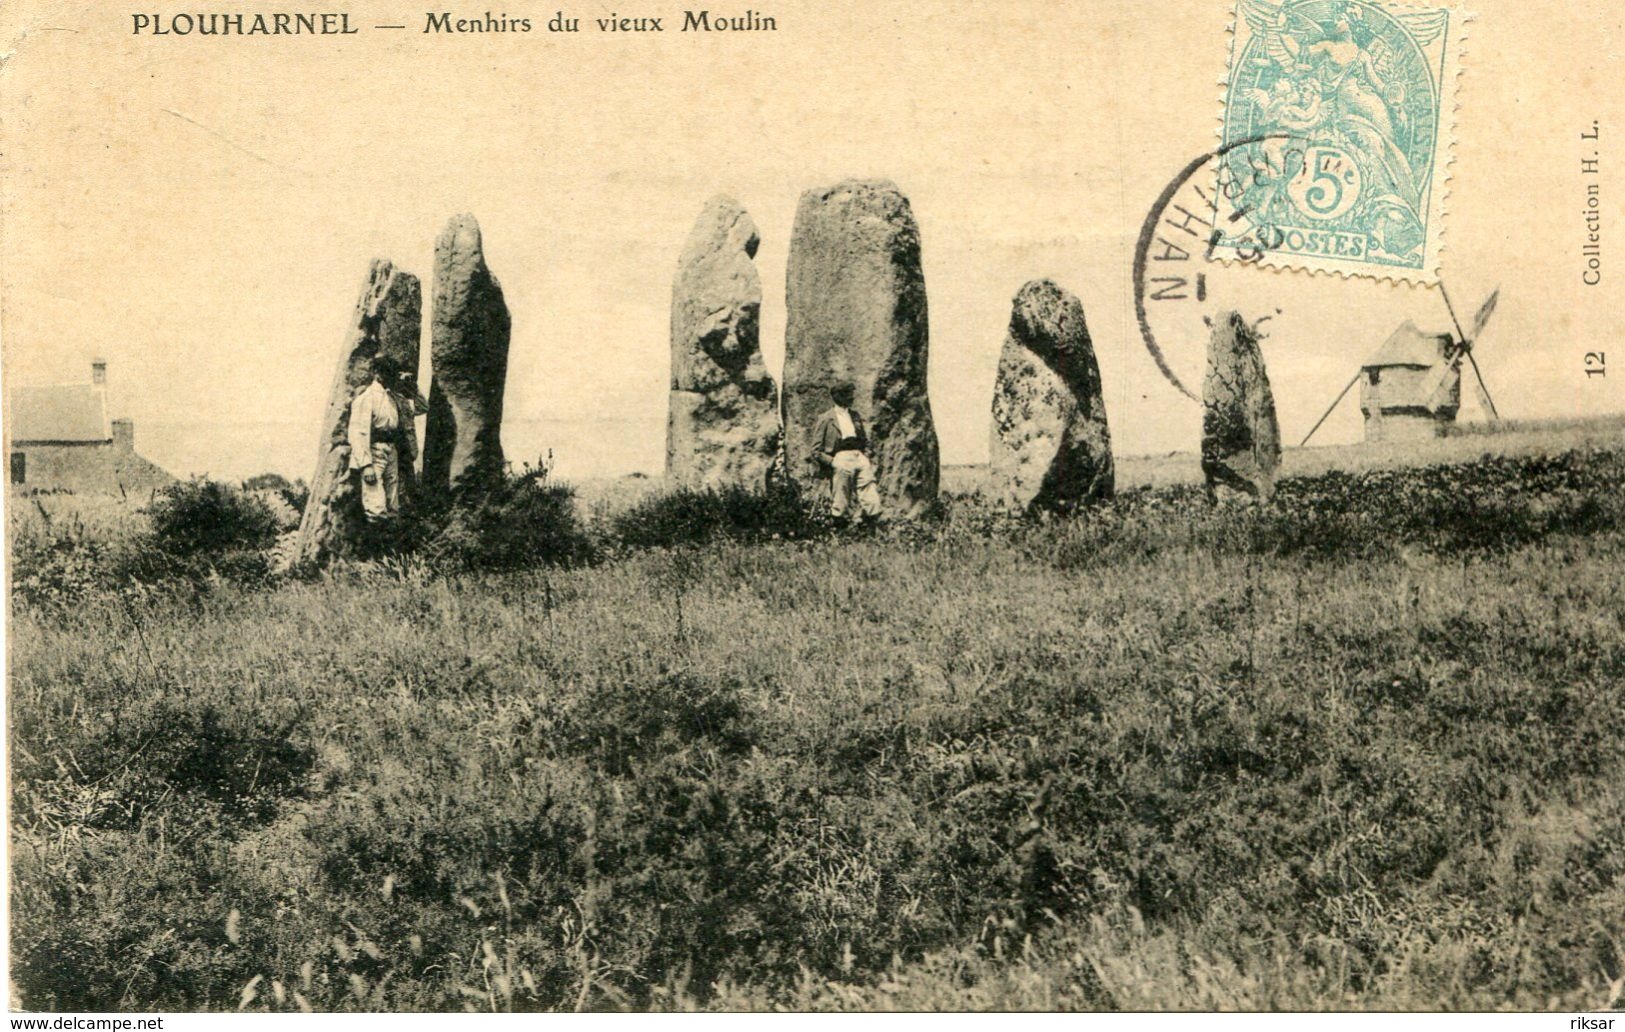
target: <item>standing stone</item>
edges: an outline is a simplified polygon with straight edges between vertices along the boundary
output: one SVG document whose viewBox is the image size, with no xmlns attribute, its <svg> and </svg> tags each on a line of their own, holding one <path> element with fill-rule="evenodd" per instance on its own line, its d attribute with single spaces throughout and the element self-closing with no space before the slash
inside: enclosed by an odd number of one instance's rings
<svg viewBox="0 0 1625 1032">
<path fill-rule="evenodd" d="M 480 494 L 499 483 L 505 471 L 500 436 L 511 320 L 500 285 L 485 264 L 479 225 L 472 215 L 464 214 L 453 217 L 436 242 L 431 347 L 433 377 L 424 446 L 422 481 L 428 490 Z"/>
<path fill-rule="evenodd" d="M 760 278 L 753 261 L 760 239 L 754 222 L 737 202 L 724 195 L 709 200 L 692 229 L 680 258 L 671 296 L 671 373 L 666 460 L 666 475 L 678 486 L 704 488 L 735 486 L 763 490 L 779 447 L 777 388 L 764 366 L 759 348 Z"/>
<path fill-rule="evenodd" d="M 927 390 L 928 316 L 918 228 L 907 200 L 892 182 L 848 180 L 829 188 L 810 190 L 802 195 L 794 225 L 787 270 L 787 328 L 783 399 L 786 472 L 806 491 L 823 482 L 811 458 L 816 421 L 831 406 L 830 387 L 845 381 L 855 388 L 855 408 L 868 424 L 872 459 L 886 510 L 893 515 L 916 516 L 936 499 L 939 481 L 939 450 Z"/>
<path fill-rule="evenodd" d="M 1280 436 L 1275 408 L 1256 329 L 1231 310 L 1212 321 L 1203 394 L 1204 410 L 1201 461 L 1210 500 L 1232 491 L 1267 501 L 1272 495 L 1281 456 Z"/>
<path fill-rule="evenodd" d="M 990 486 L 995 503 L 1007 509 L 1064 513 L 1113 496 L 1114 467 L 1100 376 L 1080 301 L 1048 279 L 1029 282 L 1014 297 L 1010 328 L 999 361 L 993 403 L 990 442 Z"/>
<path fill-rule="evenodd" d="M 350 449 L 347 438 L 350 400 L 371 381 L 370 361 L 379 353 L 393 358 L 405 370 L 416 371 L 419 361 L 421 330 L 421 289 L 419 279 L 384 260 L 373 260 L 348 333 L 322 419 L 318 456 L 308 497 L 293 548 L 283 553 L 284 561 L 304 566 L 348 553 L 357 541 L 364 522 L 356 477 L 350 471 Z"/>
</svg>

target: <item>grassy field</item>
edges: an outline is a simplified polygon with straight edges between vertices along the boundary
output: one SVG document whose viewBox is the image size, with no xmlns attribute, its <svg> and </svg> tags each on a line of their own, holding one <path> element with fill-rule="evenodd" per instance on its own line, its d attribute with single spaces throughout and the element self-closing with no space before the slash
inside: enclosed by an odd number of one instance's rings
<svg viewBox="0 0 1625 1032">
<path fill-rule="evenodd" d="M 11 618 L 12 955 L 21 1005 L 41 1009 L 1101 1008 L 1601 1008 L 1619 1005 L 1625 970 L 1625 450 L 1606 441 L 1551 457 L 1520 446 L 1510 458 L 1289 478 L 1273 509 L 1209 508 L 1188 485 L 1141 490 L 1072 523 L 1012 523 L 959 496 L 936 522 L 868 537 L 625 548 L 582 568 L 456 576 L 406 561 L 265 587 L 225 578 L 122 586 L 87 577 L 27 503 L 13 502 L 13 544 L 25 564 L 67 554 L 18 594 Z M 626 485 L 584 500 L 600 535 L 618 507 L 659 487 Z M 128 533 L 125 517 L 101 514 L 98 533 Z"/>
</svg>

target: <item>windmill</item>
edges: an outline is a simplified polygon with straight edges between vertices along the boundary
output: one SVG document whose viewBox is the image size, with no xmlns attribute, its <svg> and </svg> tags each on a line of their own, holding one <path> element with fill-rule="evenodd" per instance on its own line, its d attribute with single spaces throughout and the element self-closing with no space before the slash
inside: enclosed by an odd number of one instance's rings
<svg viewBox="0 0 1625 1032">
<path fill-rule="evenodd" d="M 1463 361 L 1472 369 L 1471 381 L 1476 399 L 1489 422 L 1500 420 L 1472 351 L 1497 305 L 1499 291 L 1492 292 L 1475 315 L 1470 333 L 1463 330 L 1442 284 L 1440 288 L 1457 333 L 1426 334 L 1409 321 L 1403 323 L 1375 354 L 1366 360 L 1299 445 L 1305 446 L 1356 383 L 1362 382 L 1361 403 L 1367 442 L 1442 436 L 1459 412 Z"/>
</svg>

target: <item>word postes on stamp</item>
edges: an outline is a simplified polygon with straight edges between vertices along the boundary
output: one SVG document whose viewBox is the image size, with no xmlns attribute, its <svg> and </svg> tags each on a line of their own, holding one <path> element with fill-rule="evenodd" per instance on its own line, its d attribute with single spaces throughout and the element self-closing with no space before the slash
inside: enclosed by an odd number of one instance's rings
<svg viewBox="0 0 1625 1032">
<path fill-rule="evenodd" d="M 1431 283 L 1438 278 L 1463 15 L 1453 9 L 1361 0 L 1239 0 L 1221 126 L 1222 147 L 1230 147 L 1218 168 L 1218 227 L 1248 226 L 1221 234 L 1212 252 L 1217 259 L 1254 258 L 1261 263 Z"/>
</svg>

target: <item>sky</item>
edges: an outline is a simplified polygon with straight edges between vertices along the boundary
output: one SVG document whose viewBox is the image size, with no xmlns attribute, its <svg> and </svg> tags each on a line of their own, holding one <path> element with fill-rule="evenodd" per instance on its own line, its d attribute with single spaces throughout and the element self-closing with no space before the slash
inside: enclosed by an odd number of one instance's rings
<svg viewBox="0 0 1625 1032">
<path fill-rule="evenodd" d="M 761 230 L 762 350 L 771 371 L 783 361 L 785 263 L 800 192 L 850 177 L 892 179 L 909 198 L 920 227 L 930 314 L 930 395 L 946 462 L 984 461 L 994 374 L 1016 290 L 1047 275 L 1081 298 L 1101 368 L 1114 444 L 1125 455 L 1195 448 L 1201 413 L 1157 373 L 1134 326 L 1131 271 L 1135 233 L 1165 182 L 1215 142 L 1231 9 L 1211 2 L 758 2 L 780 25 L 774 34 L 555 35 L 541 31 L 551 14 L 662 14 L 673 29 L 681 3 L 513 3 L 452 12 L 531 17 L 531 34 L 424 35 L 423 11 L 398 0 L 337 5 L 366 30 L 347 38 L 158 38 L 131 35 L 129 12 L 105 3 L 21 0 L 0 13 L 7 55 L 0 74 L 5 136 L 0 328 L 7 384 L 83 381 L 92 355 L 108 359 L 117 413 L 136 419 L 138 446 L 176 472 L 242 476 L 268 468 L 308 477 L 327 388 L 370 260 L 390 258 L 429 283 L 434 238 L 452 214 L 473 212 L 513 316 L 505 435 L 511 460 L 547 449 L 578 475 L 659 471 L 668 378 L 670 285 L 684 237 L 708 196 L 727 192 L 746 206 Z M 1501 287 L 1501 304 L 1477 352 L 1503 417 L 1535 418 L 1625 411 L 1625 349 L 1611 378 L 1585 377 L 1582 356 L 1619 338 L 1625 243 L 1620 228 L 1622 103 L 1611 66 L 1625 37 L 1618 9 L 1598 1 L 1534 4 L 1481 0 L 1461 64 L 1442 276 L 1461 310 Z M 1295 444 L 1369 354 L 1405 319 L 1442 332 L 1450 323 L 1437 291 L 1360 278 L 1232 268 L 1218 302 L 1270 319 L 1264 347 L 1285 437 Z M 1604 123 L 1605 285 L 1581 285 L 1582 129 Z M 1347 401 L 1315 439 L 1330 444 L 1359 438 L 1358 407 Z M 1164 341 L 1178 367 L 1201 370 L 1196 338 Z M 174 11 L 269 10 L 199 1 Z"/>
</svg>

